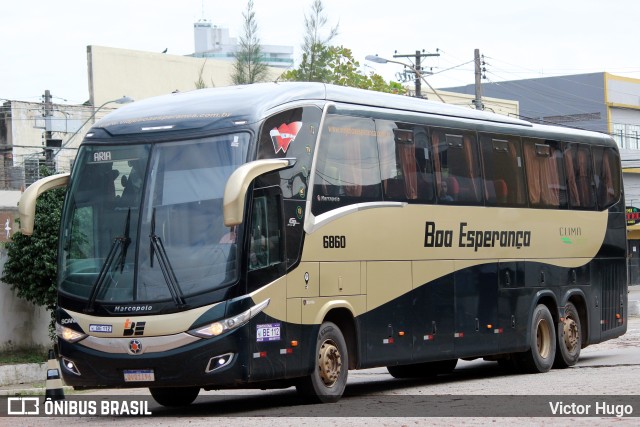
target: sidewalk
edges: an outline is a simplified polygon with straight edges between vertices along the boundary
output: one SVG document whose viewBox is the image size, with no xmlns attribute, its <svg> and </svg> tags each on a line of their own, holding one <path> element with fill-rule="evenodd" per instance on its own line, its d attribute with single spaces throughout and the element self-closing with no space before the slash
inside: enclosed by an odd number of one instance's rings
<svg viewBox="0 0 640 427">
<path fill-rule="evenodd" d="M 0 396 L 44 395 L 46 391 L 46 378 L 47 364 L 46 361 L 40 364 L 35 363 L 29 364 L 5 365 L 0 365 Z M 628 316 L 640 316 L 640 285 L 629 286 L 628 303 Z M 69 393 L 73 392 L 73 388 L 69 386 L 63 386 L 64 393 Z"/>
</svg>

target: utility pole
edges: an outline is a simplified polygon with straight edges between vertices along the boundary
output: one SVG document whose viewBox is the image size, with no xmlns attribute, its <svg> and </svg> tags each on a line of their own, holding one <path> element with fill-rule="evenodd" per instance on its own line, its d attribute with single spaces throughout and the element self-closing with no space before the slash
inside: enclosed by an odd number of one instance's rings
<svg viewBox="0 0 640 427">
<path fill-rule="evenodd" d="M 53 115 L 53 111 L 52 98 L 50 90 L 45 90 L 44 97 L 43 95 L 44 103 L 45 131 L 45 161 L 48 167 L 52 159 L 53 152 L 48 147 L 49 142 L 52 138 L 53 133 L 51 130 L 50 122 Z"/>
<path fill-rule="evenodd" d="M 424 53 L 424 48 L 422 52 L 418 50 L 415 51 L 415 54 L 394 54 L 393 57 L 396 58 L 415 58 L 415 74 L 416 72 L 415 81 L 415 97 L 422 98 L 421 89 L 421 81 L 423 73 L 421 66 L 421 58 L 426 57 L 440 56 L 439 52 L 435 54 Z"/>
<path fill-rule="evenodd" d="M 482 73 L 480 57 L 479 49 L 475 49 L 474 52 L 475 74 L 475 98 L 473 101 L 477 110 L 484 110 L 484 105 L 482 99 L 482 92 L 481 81 Z"/>
</svg>

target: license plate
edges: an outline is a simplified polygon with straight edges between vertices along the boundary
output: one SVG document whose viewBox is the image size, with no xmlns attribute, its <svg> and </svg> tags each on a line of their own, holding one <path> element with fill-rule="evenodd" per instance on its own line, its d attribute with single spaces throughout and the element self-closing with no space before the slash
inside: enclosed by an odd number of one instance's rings
<svg viewBox="0 0 640 427">
<path fill-rule="evenodd" d="M 258 342 L 272 341 L 276 341 L 280 340 L 281 327 L 279 323 L 274 324 L 265 324 L 257 325 L 256 338 Z"/>
<path fill-rule="evenodd" d="M 146 369 L 142 370 L 124 370 L 124 382 L 144 382 L 155 381 L 154 372 L 152 369 Z"/>
</svg>

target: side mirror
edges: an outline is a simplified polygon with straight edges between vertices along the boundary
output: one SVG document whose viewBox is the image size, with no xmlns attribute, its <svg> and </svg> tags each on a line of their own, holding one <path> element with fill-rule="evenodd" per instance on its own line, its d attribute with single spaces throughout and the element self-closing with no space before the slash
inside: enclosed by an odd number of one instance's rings
<svg viewBox="0 0 640 427">
<path fill-rule="evenodd" d="M 244 204 L 247 190 L 252 181 L 259 176 L 274 171 L 288 168 L 295 164 L 295 159 L 282 158 L 284 159 L 270 159 L 253 161 L 242 165 L 232 173 L 227 182 L 225 188 L 223 202 L 224 225 L 229 227 L 241 224 L 243 222 Z"/>
<path fill-rule="evenodd" d="M 68 185 L 70 174 L 68 173 L 63 174 L 58 174 L 46 177 L 39 180 L 30 185 L 25 191 L 21 197 L 18 205 L 18 209 L 20 218 L 20 231 L 26 235 L 33 235 L 35 216 L 36 202 L 39 195 L 50 190 Z"/>
</svg>

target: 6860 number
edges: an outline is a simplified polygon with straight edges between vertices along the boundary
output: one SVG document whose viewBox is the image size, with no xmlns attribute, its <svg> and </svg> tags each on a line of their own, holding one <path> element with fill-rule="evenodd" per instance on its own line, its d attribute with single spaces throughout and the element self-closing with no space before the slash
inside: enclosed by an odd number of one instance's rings
<svg viewBox="0 0 640 427">
<path fill-rule="evenodd" d="M 334 236 L 323 236 L 323 247 L 326 248 L 346 248 L 346 237 L 341 235 L 336 235 Z"/>
</svg>

